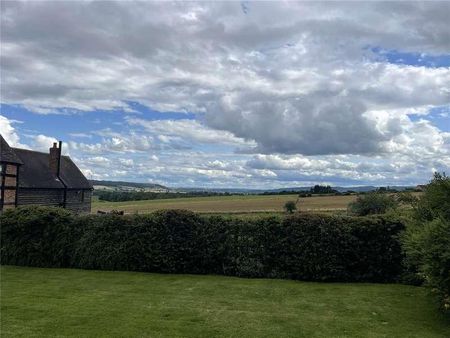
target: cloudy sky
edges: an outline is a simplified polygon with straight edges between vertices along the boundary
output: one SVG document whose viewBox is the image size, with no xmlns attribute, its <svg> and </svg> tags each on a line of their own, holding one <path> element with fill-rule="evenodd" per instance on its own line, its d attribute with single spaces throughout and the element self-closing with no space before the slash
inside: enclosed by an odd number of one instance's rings
<svg viewBox="0 0 450 338">
<path fill-rule="evenodd" d="M 55 138 L 64 142 L 64 152 L 70 155 L 89 178 L 159 183 L 171 186 L 272 188 L 326 183 L 334 185 L 407 185 L 427 182 L 433 171 L 450 169 L 450 2 L 276 2 L 218 2 L 210 3 L 154 2 L 92 2 L 88 1 L 46 2 L 11 2 L 1 1 L 1 97 L 0 132 L 11 145 L 46 151 Z"/>
</svg>

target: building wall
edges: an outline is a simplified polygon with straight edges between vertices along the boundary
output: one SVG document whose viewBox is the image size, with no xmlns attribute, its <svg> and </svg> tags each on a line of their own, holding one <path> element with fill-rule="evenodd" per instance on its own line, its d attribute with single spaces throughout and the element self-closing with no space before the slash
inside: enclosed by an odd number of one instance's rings
<svg viewBox="0 0 450 338">
<path fill-rule="evenodd" d="M 17 165 L 9 164 L 7 165 L 6 166 L 6 171 L 5 169 L 6 174 L 17 175 Z"/>
<path fill-rule="evenodd" d="M 0 163 L 0 211 L 4 209 L 14 208 L 16 203 L 17 179 L 17 165 L 9 163 Z"/>
<path fill-rule="evenodd" d="M 68 190 L 66 197 L 66 208 L 73 211 L 77 213 L 87 213 L 91 211 L 91 194 L 92 196 L 91 190 Z"/>
<path fill-rule="evenodd" d="M 22 188 L 18 188 L 18 198 L 17 205 L 31 205 L 54 206 L 62 206 L 64 199 L 64 189 L 42 189 Z"/>
<path fill-rule="evenodd" d="M 54 206 L 63 206 L 64 202 L 64 189 L 37 189 L 19 188 L 18 195 L 18 205 L 31 205 Z M 66 193 L 66 209 L 70 210 L 76 213 L 85 213 L 91 211 L 91 190 L 72 190 L 68 189 Z"/>
</svg>

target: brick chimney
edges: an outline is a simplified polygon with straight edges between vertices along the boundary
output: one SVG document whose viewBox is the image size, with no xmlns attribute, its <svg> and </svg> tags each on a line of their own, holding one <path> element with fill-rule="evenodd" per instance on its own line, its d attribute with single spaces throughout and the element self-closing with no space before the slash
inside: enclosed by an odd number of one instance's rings
<svg viewBox="0 0 450 338">
<path fill-rule="evenodd" d="M 59 141 L 59 147 L 58 149 L 57 142 L 53 143 L 53 147 L 49 149 L 49 166 L 52 173 L 59 177 L 60 172 L 61 152 L 62 143 L 63 142 Z"/>
</svg>

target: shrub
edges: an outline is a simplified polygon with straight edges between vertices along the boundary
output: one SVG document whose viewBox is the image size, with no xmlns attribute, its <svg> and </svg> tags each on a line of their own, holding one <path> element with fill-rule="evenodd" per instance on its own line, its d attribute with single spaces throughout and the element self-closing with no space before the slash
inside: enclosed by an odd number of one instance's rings
<svg viewBox="0 0 450 338">
<path fill-rule="evenodd" d="M 293 201 L 287 201 L 284 206 L 284 208 L 287 213 L 291 213 L 292 214 L 297 208 L 296 203 Z"/>
<path fill-rule="evenodd" d="M 423 255 L 421 261 L 420 270 L 424 275 L 426 281 L 438 295 L 441 301 L 441 308 L 450 314 L 450 220 L 436 219 L 435 220 L 426 225 L 422 237 L 421 235 L 420 245 L 423 249 Z"/>
<path fill-rule="evenodd" d="M 409 265 L 416 265 L 416 271 L 438 296 L 440 300 L 440 305 L 444 311 L 450 313 L 450 221 L 438 218 L 434 220 L 421 225 L 419 229 L 409 230 L 406 235 L 404 247 L 407 255 Z"/>
<path fill-rule="evenodd" d="M 188 211 L 170 210 L 157 212 L 149 215 L 119 216 L 115 215 L 93 216 L 82 217 L 80 221 L 88 224 L 83 234 L 77 243 L 77 249 L 74 256 L 74 265 L 81 268 L 96 269 L 143 271 L 189 273 L 203 272 L 202 266 L 197 264 L 201 259 L 202 254 L 197 231 L 202 220 L 195 214 Z"/>
<path fill-rule="evenodd" d="M 285 239 L 283 228 L 279 217 L 262 217 L 254 219 L 240 219 L 236 218 L 229 220 L 229 226 L 227 232 L 226 250 L 224 260 L 225 273 L 238 276 L 247 277 L 273 277 L 282 278 L 286 276 L 280 252 Z"/>
<path fill-rule="evenodd" d="M 403 237 L 402 241 L 405 254 L 405 265 L 410 280 L 417 282 L 423 281 L 434 290 L 438 294 L 441 306 L 444 311 L 450 313 L 450 215 L 449 211 L 450 205 L 450 178 L 440 174 L 435 174 L 432 180 L 425 190 L 423 195 L 420 197 L 414 210 L 413 216 L 408 223 L 407 231 Z"/>
<path fill-rule="evenodd" d="M 216 216 L 202 216 L 188 211 L 176 210 L 159 211 L 148 215 L 105 215 L 73 216 L 62 209 L 38 208 L 25 208 L 7 212 L 2 215 L 2 235 L 1 250 L 3 263 L 39 266 L 67 266 L 90 269 L 182 273 L 208 273 L 250 277 L 286 278 L 322 281 L 369 281 L 380 282 L 396 280 L 400 273 L 402 259 L 398 234 L 403 228 L 402 223 L 382 217 L 343 217 L 307 214 L 298 214 L 283 218 L 273 216 L 250 219 Z"/>
<path fill-rule="evenodd" d="M 417 205 L 415 216 L 422 221 L 429 221 L 440 217 L 447 220 L 450 220 L 450 177 L 446 176 L 445 174 L 435 173 L 433 178 L 429 184 L 426 187 L 422 196 L 421 196 Z"/>
<path fill-rule="evenodd" d="M 375 192 L 371 192 L 361 196 L 361 195 L 357 197 L 356 201 L 349 203 L 348 207 L 348 211 L 352 214 L 360 216 L 363 216 L 375 214 L 382 214 L 387 212 L 388 210 L 397 208 L 398 203 L 394 197 L 384 193 Z"/>
<path fill-rule="evenodd" d="M 359 281 L 370 281 L 379 282 L 398 281 L 403 269 L 403 259 L 404 257 L 401 246 L 400 237 L 405 229 L 405 225 L 401 219 L 390 215 L 377 216 L 350 218 L 351 230 L 352 235 L 357 238 L 357 242 L 356 246 L 352 247 L 352 255 L 347 257 L 350 265 L 349 269 L 354 277 Z"/>
<path fill-rule="evenodd" d="M 366 281 L 381 282 L 394 281 L 401 272 L 402 255 L 398 235 L 404 228 L 402 223 L 395 221 L 388 221 L 381 218 L 362 218 L 314 215 L 298 215 L 284 219 L 283 223 L 285 243 L 280 244 L 281 254 L 286 256 L 282 260 L 286 262 L 288 276 L 297 279 L 336 281 Z"/>
<path fill-rule="evenodd" d="M 38 207 L 19 207 L 19 208 L 7 210 L 0 215 L 1 233 L 1 264 L 7 264 L 28 266 L 49 267 L 66 267 L 70 266 L 70 260 L 74 246 L 74 240 L 76 237 L 76 230 L 74 226 L 74 218 L 70 212 L 60 208 Z"/>
</svg>

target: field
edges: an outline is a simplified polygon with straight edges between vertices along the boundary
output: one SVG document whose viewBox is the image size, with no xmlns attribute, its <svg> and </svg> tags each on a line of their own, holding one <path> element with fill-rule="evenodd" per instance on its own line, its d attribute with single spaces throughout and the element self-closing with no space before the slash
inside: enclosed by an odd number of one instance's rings
<svg viewBox="0 0 450 338">
<path fill-rule="evenodd" d="M 72 336 L 77 337 L 129 337 L 162 336 L 193 337 L 236 336 L 357 337 L 448 337 L 450 324 L 436 311 L 425 288 L 401 285 L 377 284 L 332 284 L 263 279 L 247 279 L 213 276 L 175 275 L 54 269 L 43 269 L 7 266 L 1 268 L 1 321 L 2 337 L 13 337 Z"/>
<path fill-rule="evenodd" d="M 284 204 L 288 201 L 295 201 L 298 195 L 271 195 L 267 196 L 259 195 L 235 195 L 233 196 L 218 196 L 168 199 L 116 202 L 94 201 L 92 205 L 92 212 L 96 213 L 98 210 L 107 211 L 112 209 L 125 211 L 127 213 L 139 212 L 140 213 L 150 212 L 161 209 L 185 209 L 203 213 L 259 213 L 282 212 Z M 300 198 L 297 207 L 303 211 L 310 211 L 333 212 L 346 210 L 348 203 L 355 200 L 356 196 L 316 196 L 304 198 Z"/>
</svg>

